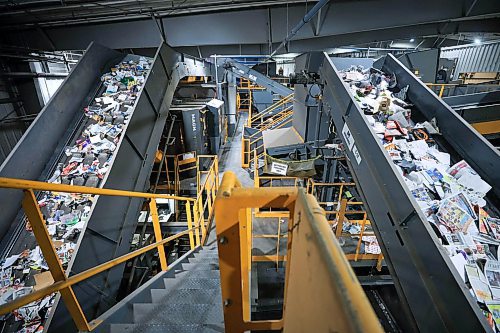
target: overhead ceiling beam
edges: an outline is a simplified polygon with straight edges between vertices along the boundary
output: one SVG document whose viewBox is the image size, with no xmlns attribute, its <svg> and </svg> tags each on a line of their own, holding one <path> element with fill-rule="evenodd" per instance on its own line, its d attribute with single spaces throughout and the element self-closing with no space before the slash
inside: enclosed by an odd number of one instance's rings
<svg viewBox="0 0 500 333">
<path fill-rule="evenodd" d="M 287 23 L 288 17 L 291 23 L 299 21 L 307 10 L 304 5 L 295 4 L 288 6 L 228 11 L 173 17 L 169 16 L 155 22 L 149 16 L 145 19 L 132 19 L 122 22 L 95 23 L 72 25 L 76 22 L 86 22 L 86 19 L 74 18 L 70 25 L 44 28 L 44 32 L 49 37 L 57 50 L 84 49 L 92 40 L 116 49 L 155 47 L 161 42 L 161 36 L 158 32 L 158 22 L 161 30 L 167 33 L 166 40 L 172 47 L 183 47 L 198 46 L 203 47 L 233 45 L 255 45 L 258 50 L 251 53 L 269 54 L 269 42 L 284 40 L 289 30 Z M 323 7 L 318 29 L 301 29 L 290 43 L 290 52 L 316 50 L 401 38 L 417 38 L 424 35 L 440 36 L 467 32 L 475 33 L 500 32 L 500 1 L 479 1 L 474 5 L 473 15 L 464 16 L 467 12 L 456 3 L 470 3 L 470 0 L 420 0 L 416 2 L 395 2 L 387 0 L 363 2 L 363 10 L 359 10 L 360 1 L 335 1 L 333 10 Z M 23 28 L 0 34 L 0 39 L 4 37 L 4 44 L 21 45 L 43 50 L 52 49 L 46 38 L 33 28 Z M 0 16 L 0 30 L 5 27 L 5 20 Z M 231 53 L 240 53 L 232 48 Z"/>
</svg>

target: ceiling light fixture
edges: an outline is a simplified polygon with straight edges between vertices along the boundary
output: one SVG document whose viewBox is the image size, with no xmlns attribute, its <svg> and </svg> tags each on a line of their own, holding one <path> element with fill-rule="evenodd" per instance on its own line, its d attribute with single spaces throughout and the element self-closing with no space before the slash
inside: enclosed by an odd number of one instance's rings
<svg viewBox="0 0 500 333">
<path fill-rule="evenodd" d="M 411 43 L 415 42 L 415 40 L 416 39 L 412 38 L 410 40 Z"/>
</svg>

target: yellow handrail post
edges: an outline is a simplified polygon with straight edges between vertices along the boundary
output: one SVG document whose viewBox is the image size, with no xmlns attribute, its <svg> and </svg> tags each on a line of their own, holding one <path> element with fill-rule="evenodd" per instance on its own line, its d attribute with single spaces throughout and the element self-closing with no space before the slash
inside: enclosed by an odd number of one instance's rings
<svg viewBox="0 0 500 333">
<path fill-rule="evenodd" d="M 340 207 L 337 219 L 336 236 L 337 238 L 341 236 L 342 234 L 343 224 L 345 216 L 347 205 L 347 201 L 346 199 L 342 199 L 340 203 Z"/>
<path fill-rule="evenodd" d="M 254 187 L 258 188 L 259 186 L 260 188 L 259 179 L 258 164 L 257 151 L 255 150 L 253 151 L 254 159 L 253 157 L 254 169 Z"/>
<path fill-rule="evenodd" d="M 444 83 L 443 86 L 442 84 L 440 90 L 439 94 L 439 98 L 441 98 L 443 95 L 445 87 Z"/>
<path fill-rule="evenodd" d="M 196 245 L 197 247 L 200 246 L 200 235 L 199 214 L 199 210 L 197 201 L 195 201 L 193 205 L 194 226 L 196 228 L 195 231 L 195 235 Z"/>
<path fill-rule="evenodd" d="M 32 189 L 24 190 L 25 193 L 22 205 L 45 260 L 46 261 L 52 276 L 55 282 L 65 281 L 67 278 L 62 266 L 47 229 L 35 195 Z M 89 331 L 91 328 L 79 304 L 73 291 L 72 287 L 69 286 L 60 290 L 61 295 L 68 310 L 78 329 L 82 331 Z"/>
<path fill-rule="evenodd" d="M 238 214 L 239 220 L 240 243 L 241 253 L 241 267 L 242 299 L 243 321 L 249 321 L 251 312 L 250 305 L 250 285 L 251 263 L 251 250 L 252 246 L 251 227 L 252 222 L 251 219 L 251 212 L 249 208 L 239 210 Z"/>
<path fill-rule="evenodd" d="M 359 252 L 363 239 L 365 228 L 367 215 L 366 212 L 363 215 L 363 220 L 361 225 L 361 229 L 358 242 L 355 253 L 355 257 L 354 261 L 356 261 L 358 260 Z"/>
<path fill-rule="evenodd" d="M 155 199 L 151 199 L 149 204 L 150 212 L 152 219 L 153 228 L 156 242 L 160 242 L 162 240 L 162 236 L 161 227 L 159 221 L 158 212 L 156 203 Z M 166 271 L 168 268 L 165 250 L 164 245 L 158 245 L 158 252 L 159 256 L 160 264 L 162 271 Z M 147 221 L 144 222 L 147 223 Z"/>
<path fill-rule="evenodd" d="M 207 203 L 208 209 L 209 214 L 212 210 L 212 201 L 211 192 L 209 188 L 207 186 L 205 189 Z"/>
<path fill-rule="evenodd" d="M 281 218 L 278 218 L 277 238 L 276 255 L 276 270 L 278 270 L 279 266 L 279 260 L 280 246 L 280 242 L 281 224 Z"/>
<path fill-rule="evenodd" d="M 200 157 L 198 156 L 196 160 L 196 168 L 197 172 L 196 174 L 197 180 L 196 178 L 197 186 L 197 193 L 199 193 L 201 188 L 201 179 L 200 162 Z"/>
<path fill-rule="evenodd" d="M 219 156 L 215 155 L 214 162 L 215 173 L 216 181 L 216 190 L 218 190 L 219 186 L 219 170 L 218 161 L 218 157 Z"/>
<path fill-rule="evenodd" d="M 379 273 L 382 269 L 382 264 L 383 258 L 384 258 L 382 253 L 378 256 L 376 268 Z"/>
<path fill-rule="evenodd" d="M 200 196 L 197 201 L 199 209 L 198 208 L 201 228 L 201 232 L 202 238 L 203 240 L 206 236 L 206 230 L 204 213 L 205 213 L 202 200 L 202 196 Z"/>
<path fill-rule="evenodd" d="M 192 251 L 195 247 L 193 231 L 191 230 L 193 227 L 192 217 L 191 210 L 191 205 L 189 201 L 185 202 L 187 221 L 188 229 L 192 231 L 189 232 L 189 236 L 190 248 Z"/>
</svg>

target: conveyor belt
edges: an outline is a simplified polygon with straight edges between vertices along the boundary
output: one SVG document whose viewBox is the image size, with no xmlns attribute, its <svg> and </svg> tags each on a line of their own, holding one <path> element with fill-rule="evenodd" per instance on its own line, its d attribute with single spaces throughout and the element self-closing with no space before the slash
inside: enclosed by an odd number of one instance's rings
<svg viewBox="0 0 500 333">
<path fill-rule="evenodd" d="M 273 80 L 257 71 L 254 70 L 230 58 L 217 58 L 217 64 L 223 64 L 220 66 L 227 70 L 229 70 L 237 76 L 245 78 L 256 84 L 265 88 L 276 94 L 278 94 L 284 97 L 290 95 L 293 91 L 280 83 Z"/>
<path fill-rule="evenodd" d="M 163 43 L 157 50 L 148 76 L 135 104 L 135 110 L 128 123 L 114 154 L 112 165 L 101 183 L 103 187 L 135 191 L 146 191 L 157 148 L 167 119 L 174 92 L 181 78 L 185 76 L 211 76 L 213 67 L 211 63 L 178 53 Z M 48 104 L 33 123 L 14 150 L 0 169 L 0 176 L 44 181 L 51 173 L 51 167 L 59 159 L 66 144 L 71 139 L 75 129 L 80 122 L 81 111 L 95 95 L 101 75 L 123 59 L 126 55 L 96 44 L 91 44 L 83 57 Z M 131 240 L 137 225 L 142 201 L 138 199 L 111 197 L 100 197 L 94 205 L 91 217 L 78 242 L 77 247 L 68 268 L 72 275 L 121 255 L 129 251 Z M 87 318 L 93 318 L 114 304 L 123 274 L 124 264 L 88 280 L 73 288 Z M 5 236 L 12 223 L 18 214 L 22 195 L 19 191 L 0 190 L 2 213 L 0 217 L 0 236 Z M 46 326 L 53 332 L 66 332 L 77 331 L 65 307 L 58 297 Z"/>
<path fill-rule="evenodd" d="M 355 141 L 353 148 L 347 150 L 352 173 L 359 186 L 361 196 L 366 204 L 378 238 L 382 240 L 382 250 L 400 297 L 402 310 L 406 315 L 414 331 L 429 332 L 477 332 L 489 330 L 486 320 L 448 257 L 440 248 L 438 239 L 400 175 L 354 99 L 347 85 L 343 81 L 326 52 L 320 74 L 325 85 L 323 99 L 323 110 L 331 115 L 338 133 L 347 128 Z M 442 133 L 443 142 L 452 156 L 452 162 L 463 158 L 495 189 L 488 198 L 496 204 L 500 191 L 500 156 L 497 150 L 474 130 L 448 106 L 438 98 L 396 59 L 391 55 L 387 55 L 382 70 L 396 75 L 399 88 L 409 85 L 408 98 L 414 105 L 420 116 L 427 120 L 436 119 Z M 354 151 L 359 152 L 361 159 L 355 157 Z M 346 146 L 345 138 L 340 135 Z"/>
</svg>

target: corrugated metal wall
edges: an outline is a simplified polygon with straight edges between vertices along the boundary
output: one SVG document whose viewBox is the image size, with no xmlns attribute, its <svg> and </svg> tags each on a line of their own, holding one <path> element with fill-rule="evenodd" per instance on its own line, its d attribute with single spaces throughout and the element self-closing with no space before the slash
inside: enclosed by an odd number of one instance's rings
<svg viewBox="0 0 500 333">
<path fill-rule="evenodd" d="M 500 71 L 500 42 L 490 43 L 479 45 L 468 45 L 453 47 L 442 48 L 440 57 L 442 58 L 457 59 L 457 65 L 455 70 L 453 79 L 458 79 L 459 73 L 470 72 L 496 72 Z"/>
<path fill-rule="evenodd" d="M 6 81 L 0 80 L 0 152 L 0 166 L 21 137 L 25 129 L 24 125 L 20 122 L 9 122 L 8 119 L 17 117 L 16 112 L 12 103 L 5 103 L 4 101 L 10 98 L 6 88 Z"/>
</svg>

